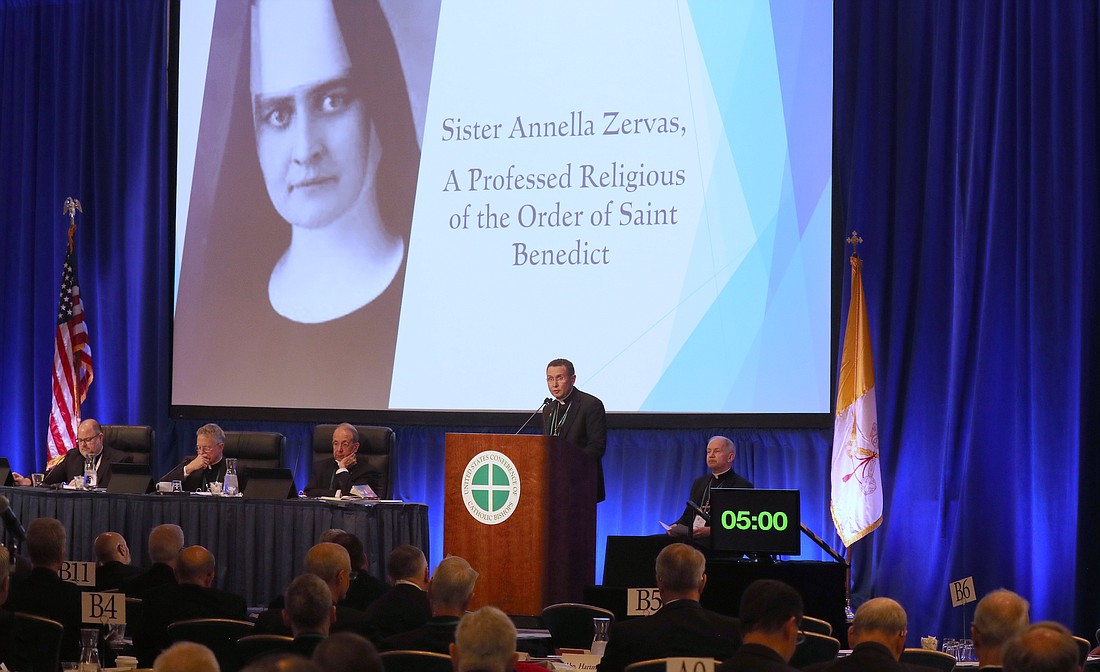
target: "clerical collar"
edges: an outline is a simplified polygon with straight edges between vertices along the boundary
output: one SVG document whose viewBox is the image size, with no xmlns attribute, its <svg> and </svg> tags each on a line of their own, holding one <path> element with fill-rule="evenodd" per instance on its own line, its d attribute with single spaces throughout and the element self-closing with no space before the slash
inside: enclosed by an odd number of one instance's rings
<svg viewBox="0 0 1100 672">
<path fill-rule="evenodd" d="M 717 480 L 730 471 L 731 471 L 731 467 L 721 472 L 716 474 L 712 472 L 712 475 L 715 480 Z"/>
<path fill-rule="evenodd" d="M 563 399 L 554 399 L 560 404 L 564 406 L 570 402 L 572 397 L 576 393 L 576 388 L 573 388 L 567 396 Z"/>
</svg>

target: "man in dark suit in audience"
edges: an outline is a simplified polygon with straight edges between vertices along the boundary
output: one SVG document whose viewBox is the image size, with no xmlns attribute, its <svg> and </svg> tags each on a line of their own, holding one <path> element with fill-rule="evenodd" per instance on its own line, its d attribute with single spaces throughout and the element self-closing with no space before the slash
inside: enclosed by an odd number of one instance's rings
<svg viewBox="0 0 1100 672">
<path fill-rule="evenodd" d="M 774 580 L 757 580 L 748 586 L 742 595 L 739 612 L 743 643 L 733 656 L 718 668 L 718 672 L 797 672 L 788 664 L 795 651 L 800 633 L 800 625 L 803 615 L 803 602 L 798 592 L 785 583 Z"/>
<path fill-rule="evenodd" d="M 105 487 L 109 482 L 111 473 L 110 465 L 117 463 L 130 463 L 133 459 L 131 455 L 104 445 L 103 434 L 100 423 L 94 419 L 86 418 L 78 425 L 76 445 L 78 450 L 71 450 L 44 475 L 43 485 L 66 484 L 76 477 L 84 475 L 87 458 L 91 457 L 97 476 L 97 487 Z M 13 472 L 13 477 L 16 485 L 31 486 L 31 480 Z"/>
<path fill-rule="evenodd" d="M 1005 672 L 1078 672 L 1082 669 L 1079 660 L 1079 651 L 1071 633 L 1065 626 L 1053 621 L 1042 621 L 1027 627 L 1006 644 L 1003 654 L 1003 668 Z"/>
<path fill-rule="evenodd" d="M 304 573 L 315 575 L 327 585 L 330 591 L 330 598 L 336 606 L 336 619 L 331 630 L 336 631 L 350 631 L 365 636 L 372 634 L 367 624 L 365 614 L 361 611 L 345 606 L 337 604 L 348 590 L 351 565 L 348 554 L 344 548 L 335 543 L 323 542 L 314 546 L 306 553 Z M 258 634 L 275 634 L 287 636 L 293 635 L 283 616 L 285 605 L 285 599 L 281 596 L 272 602 L 268 609 L 258 616 L 254 632 Z"/>
<path fill-rule="evenodd" d="M 0 662 L 7 666 L 9 670 L 19 671 L 31 669 L 27 655 L 29 648 L 19 624 L 13 613 L 2 607 L 8 599 L 10 588 L 10 559 L 7 548 L 0 546 Z"/>
<path fill-rule="evenodd" d="M 971 630 L 972 639 L 980 667 L 996 669 L 1001 667 L 1003 650 L 1007 642 L 1029 625 L 1029 604 L 1025 599 L 1013 592 L 1005 589 L 998 589 L 989 593 L 979 601 L 975 610 Z"/>
<path fill-rule="evenodd" d="M 81 591 L 76 585 L 62 580 L 58 575 L 66 556 L 66 531 L 59 521 L 51 518 L 39 518 L 32 521 L 27 528 L 25 546 L 33 567 L 31 572 L 13 583 L 7 608 L 14 612 L 24 612 L 59 621 L 64 627 L 61 644 L 61 660 L 77 660 L 80 652 L 81 604 Z"/>
<path fill-rule="evenodd" d="M 606 415 L 604 405 L 599 398 L 575 388 L 576 377 L 574 366 L 569 360 L 558 358 L 548 363 L 546 371 L 547 386 L 553 398 L 542 410 L 543 435 L 561 437 L 595 461 L 597 490 L 597 502 L 604 501 L 605 495 L 602 459 L 606 449 Z"/>
<path fill-rule="evenodd" d="M 900 604 L 890 598 L 878 597 L 867 601 L 857 609 L 853 622 L 849 629 L 848 640 L 853 649 L 851 655 L 840 659 L 825 668 L 829 672 L 907 672 L 907 668 L 898 661 L 904 648 L 907 631 L 907 616 Z"/>
<path fill-rule="evenodd" d="M 121 534 L 114 532 L 104 532 L 97 537 L 93 545 L 93 551 L 96 558 L 96 568 L 95 591 L 110 591 L 120 589 L 123 584 L 141 574 L 141 568 L 131 566 L 131 556 L 126 541 Z"/>
<path fill-rule="evenodd" d="M 291 630 L 294 640 L 288 647 L 288 652 L 310 657 L 318 644 L 326 638 L 336 617 L 335 607 L 329 587 L 321 578 L 313 574 L 303 574 L 292 581 L 286 590 L 283 617 L 284 621 Z"/>
<path fill-rule="evenodd" d="M 193 458 L 189 458 L 162 477 L 161 481 L 182 481 L 183 490 L 188 492 L 209 491 L 209 484 L 215 482 L 224 482 L 227 466 L 223 456 L 225 440 L 225 432 L 215 423 L 209 423 L 196 430 L 196 449 L 197 455 Z"/>
<path fill-rule="evenodd" d="M 615 623 L 611 626 L 607 647 L 598 668 L 599 672 L 622 672 L 629 663 L 665 657 L 710 657 L 723 661 L 732 656 L 741 643 L 737 619 L 704 609 L 699 600 L 706 583 L 705 558 L 700 551 L 686 544 L 675 543 L 663 548 L 656 560 L 656 581 L 664 604 L 657 612 L 649 616 Z"/>
<path fill-rule="evenodd" d="M 324 458 L 313 463 L 310 482 L 305 489 L 305 494 L 310 497 L 334 496 L 338 490 L 343 495 L 350 494 L 352 485 L 368 485 L 381 497 L 381 474 L 370 467 L 366 461 L 359 462 L 357 455 L 360 446 L 358 433 L 355 427 L 348 423 L 341 423 L 334 431 L 332 441 L 333 458 Z"/>
<path fill-rule="evenodd" d="M 421 550 L 411 545 L 401 545 L 392 550 L 387 561 L 387 573 L 393 585 L 388 592 L 371 604 L 366 611 L 366 620 L 374 635 L 375 644 L 394 635 L 420 627 L 432 616 L 427 594 L 428 578 L 427 562 Z"/>
<path fill-rule="evenodd" d="M 331 541 L 345 548 L 350 556 L 352 569 L 352 579 L 346 594 L 340 601 L 341 605 L 363 611 L 374 601 L 388 590 L 387 584 L 370 573 L 369 568 L 369 561 L 361 542 L 354 534 L 342 532 L 333 537 Z"/>
<path fill-rule="evenodd" d="M 153 528 L 148 537 L 149 554 L 153 564 L 149 569 L 123 584 L 122 589 L 128 597 L 140 598 L 148 589 L 177 583 L 175 573 L 178 556 L 184 545 L 184 533 L 178 525 L 164 524 Z"/>
<path fill-rule="evenodd" d="M 728 437 L 714 436 L 708 442 L 706 448 L 706 463 L 710 473 L 695 480 L 690 488 L 689 501 L 696 503 L 705 511 L 709 512 L 710 493 L 713 488 L 752 488 L 753 484 L 732 470 L 732 465 L 736 455 L 736 446 Z M 711 532 L 710 523 L 703 520 L 692 507 L 687 506 L 683 514 L 667 531 L 669 535 L 699 538 L 709 538 Z"/>
<path fill-rule="evenodd" d="M 206 549 L 200 546 L 190 546 L 181 551 L 177 562 L 176 573 L 178 584 L 171 584 L 148 590 L 143 596 L 143 619 L 135 626 L 134 641 L 138 656 L 146 665 L 171 643 L 167 630 L 169 625 L 178 621 L 199 618 L 219 618 L 243 620 L 248 616 L 244 599 L 237 595 L 211 587 L 217 574 L 214 556 Z"/>
<path fill-rule="evenodd" d="M 457 556 L 449 556 L 440 562 L 430 580 L 428 590 L 432 616 L 423 626 L 391 637 L 381 643 L 382 650 L 414 650 L 448 654 L 459 622 L 468 609 L 478 574 L 465 559 Z"/>
</svg>

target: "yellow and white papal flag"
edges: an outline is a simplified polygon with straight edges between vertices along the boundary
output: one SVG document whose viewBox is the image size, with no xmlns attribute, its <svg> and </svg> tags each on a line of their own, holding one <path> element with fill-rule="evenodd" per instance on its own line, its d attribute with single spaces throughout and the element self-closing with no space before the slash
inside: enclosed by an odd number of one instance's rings
<svg viewBox="0 0 1100 672">
<path fill-rule="evenodd" d="M 879 459 L 879 442 L 870 333 L 861 278 L 861 259 L 853 253 L 850 259 L 852 270 L 851 297 L 844 338 L 835 419 L 831 474 L 831 513 L 839 536 L 847 548 L 874 530 L 881 524 L 883 503 Z"/>
</svg>

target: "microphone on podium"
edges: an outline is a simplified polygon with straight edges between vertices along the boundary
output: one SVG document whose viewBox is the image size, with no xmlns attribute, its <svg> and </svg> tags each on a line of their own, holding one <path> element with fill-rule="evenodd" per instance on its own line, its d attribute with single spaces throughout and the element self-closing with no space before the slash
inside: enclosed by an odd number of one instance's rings
<svg viewBox="0 0 1100 672">
<path fill-rule="evenodd" d="M 711 521 L 710 515 L 705 511 L 697 504 L 693 500 L 688 500 L 685 504 L 689 507 L 694 511 L 709 525 Z"/>
<path fill-rule="evenodd" d="M 522 432 L 525 428 L 538 414 L 542 412 L 545 407 L 553 401 L 550 397 L 546 397 L 540 405 L 515 433 L 517 435 Z"/>
</svg>

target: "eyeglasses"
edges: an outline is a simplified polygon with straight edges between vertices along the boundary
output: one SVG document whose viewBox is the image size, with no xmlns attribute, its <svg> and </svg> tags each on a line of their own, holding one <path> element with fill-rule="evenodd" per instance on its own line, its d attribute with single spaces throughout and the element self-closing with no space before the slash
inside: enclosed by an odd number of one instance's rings
<svg viewBox="0 0 1100 672">
<path fill-rule="evenodd" d="M 547 376 L 546 380 L 549 384 L 554 382 L 561 383 L 565 382 L 569 380 L 569 376 L 557 375 L 559 376 Z"/>
<path fill-rule="evenodd" d="M 799 629 L 796 639 L 796 646 L 801 645 L 807 640 L 805 632 Z"/>
<path fill-rule="evenodd" d="M 79 445 L 85 445 L 93 441 L 103 435 L 100 433 L 87 438 L 77 438 L 76 443 Z"/>
</svg>

